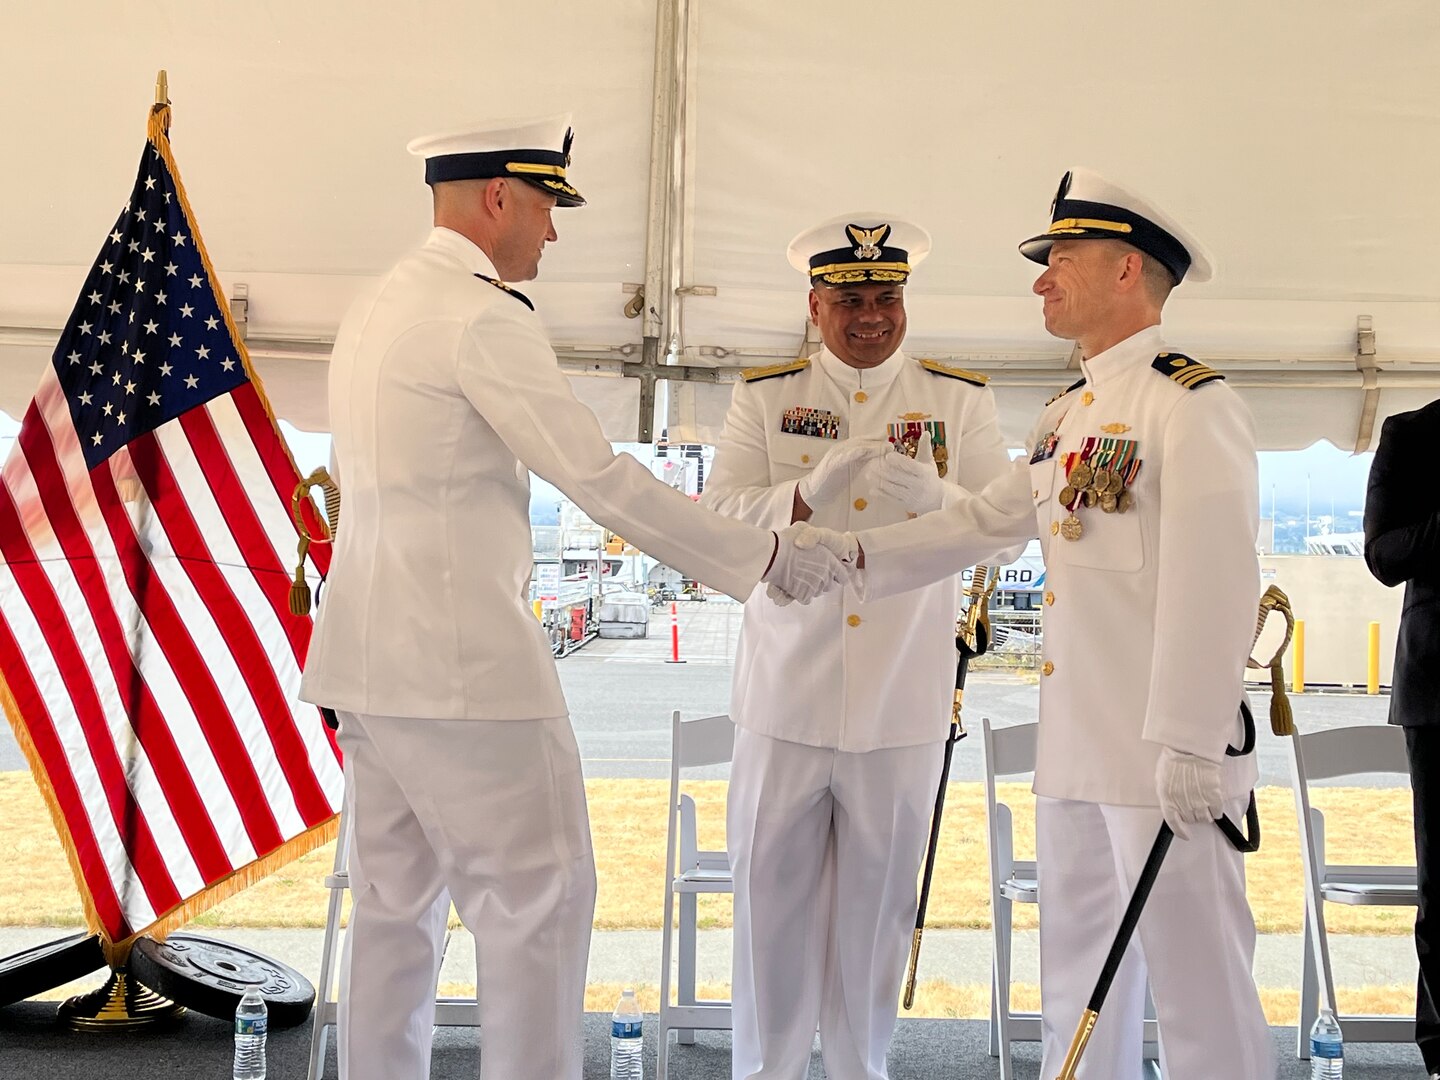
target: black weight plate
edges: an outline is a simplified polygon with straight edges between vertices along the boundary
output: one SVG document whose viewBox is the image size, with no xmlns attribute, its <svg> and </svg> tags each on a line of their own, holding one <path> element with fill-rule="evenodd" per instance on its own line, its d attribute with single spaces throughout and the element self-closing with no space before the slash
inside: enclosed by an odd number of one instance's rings
<svg viewBox="0 0 1440 1080">
<path fill-rule="evenodd" d="M 267 1003 L 269 1025 L 280 1028 L 301 1024 L 309 1015 L 316 995 L 313 985 L 302 975 L 287 965 L 238 946 L 197 935 L 177 933 L 160 942 L 145 937 L 135 944 L 128 963 L 132 976 L 155 992 L 198 1012 L 230 1022 L 246 989 L 255 986 Z"/>
<path fill-rule="evenodd" d="M 105 956 L 98 936 L 80 933 L 0 959 L 0 1006 L 11 1004 L 63 985 L 107 966 Z"/>
</svg>

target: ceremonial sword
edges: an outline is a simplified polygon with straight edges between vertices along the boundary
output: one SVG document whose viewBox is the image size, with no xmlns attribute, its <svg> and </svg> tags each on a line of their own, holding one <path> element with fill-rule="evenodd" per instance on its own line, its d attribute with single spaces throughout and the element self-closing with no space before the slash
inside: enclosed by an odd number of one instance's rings
<svg viewBox="0 0 1440 1080">
<path fill-rule="evenodd" d="M 1109 951 L 1094 989 L 1077 1027 L 1057 1080 L 1075 1080 L 1077 1070 L 1104 1003 L 1159 872 L 1174 835 L 1168 823 L 1162 823 L 1158 831 Z M 1252 853 L 1259 849 L 1260 832 L 1256 797 L 1252 789 L 1246 813 L 1248 837 L 1225 815 L 1215 819 L 1215 823 L 1232 846 L 1242 853 Z M 1244 739 L 1241 747 L 1226 746 L 1226 756 L 1243 756 L 1254 751 L 1256 729 L 1248 703 L 1242 699 L 1240 709 L 1244 727 Z"/>
<path fill-rule="evenodd" d="M 957 663 L 950 732 L 945 743 L 942 770 L 936 795 L 911 947 L 909 956 L 903 1000 L 904 1008 L 912 1009 L 915 994 L 917 969 L 929 895 L 937 852 L 946 792 L 955 742 L 966 736 L 961 717 L 963 691 L 970 659 L 985 653 L 990 643 L 989 600 L 998 579 L 998 569 L 993 577 L 986 566 L 976 566 L 967 592 L 970 602 L 965 614 L 957 621 L 956 632 Z"/>
</svg>

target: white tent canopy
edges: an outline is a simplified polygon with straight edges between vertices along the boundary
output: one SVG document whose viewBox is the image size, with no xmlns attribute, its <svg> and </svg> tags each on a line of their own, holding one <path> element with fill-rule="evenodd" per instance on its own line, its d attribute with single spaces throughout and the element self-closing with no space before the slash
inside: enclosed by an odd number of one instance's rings
<svg viewBox="0 0 1440 1080">
<path fill-rule="evenodd" d="M 908 286 L 909 353 L 948 359 L 992 375 L 1007 431 L 1017 443 L 1045 397 L 1074 380 L 1068 345 L 1046 336 L 1029 286 L 1038 269 L 1017 255 L 1016 242 L 1040 230 L 1061 172 L 1083 163 L 1145 191 L 1187 223 L 1218 257 L 1214 281 L 1180 288 L 1166 310 L 1169 341 L 1227 372 L 1255 410 L 1265 447 L 1296 448 L 1320 438 L 1363 449 L 1383 416 L 1440 396 L 1440 218 L 1431 186 L 1440 172 L 1440 6 L 1421 0 L 1132 5 L 1121 0 L 993 5 L 960 0 L 882 4 L 840 0 L 533 0 L 520 4 L 255 2 L 239 7 L 174 0 L 57 1 L 7 10 L 0 46 L 0 114 L 9 151 L 0 183 L 0 409 L 20 415 L 134 173 L 156 70 L 169 70 L 176 155 L 210 253 L 231 298 L 245 294 L 249 344 L 277 412 L 302 428 L 324 429 L 328 345 L 351 296 L 424 235 L 430 210 L 419 163 L 403 151 L 410 136 L 478 120 L 574 111 L 577 136 L 570 175 L 591 205 L 556 213 L 561 240 L 547 252 L 531 294 L 579 390 L 616 439 L 635 439 L 644 380 L 619 378 L 666 362 L 719 371 L 716 383 L 667 381 L 671 436 L 714 440 L 736 369 L 805 352 L 805 283 L 783 257 L 790 236 L 826 216 L 876 206 L 924 223 L 936 249 Z M 641 284 L 647 300 L 638 318 L 624 310 Z"/>
</svg>

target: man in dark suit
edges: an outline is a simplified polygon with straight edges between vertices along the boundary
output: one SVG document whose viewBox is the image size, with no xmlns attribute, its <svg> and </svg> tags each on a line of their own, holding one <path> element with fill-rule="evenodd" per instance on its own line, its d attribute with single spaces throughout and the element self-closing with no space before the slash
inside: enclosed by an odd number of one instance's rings
<svg viewBox="0 0 1440 1080">
<path fill-rule="evenodd" d="M 1440 399 L 1418 410 L 1387 418 L 1370 472 L 1364 516 L 1365 557 L 1372 574 L 1386 586 L 1407 585 L 1396 649 L 1389 722 L 1404 727 L 1413 792 L 1419 892 L 1415 937 L 1419 962 L 1416 1040 L 1432 1080 L 1440 1077 L 1440 904 L 1440 742 L 1440 488 L 1434 469 L 1435 448 L 1440 442 L 1440 404 Z"/>
</svg>

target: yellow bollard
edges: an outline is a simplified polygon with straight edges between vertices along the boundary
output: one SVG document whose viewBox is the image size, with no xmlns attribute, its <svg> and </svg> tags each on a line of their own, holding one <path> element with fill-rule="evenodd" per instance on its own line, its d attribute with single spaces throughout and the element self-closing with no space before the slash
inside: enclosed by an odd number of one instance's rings
<svg viewBox="0 0 1440 1080">
<path fill-rule="evenodd" d="M 1292 666 L 1293 674 L 1293 694 L 1304 694 L 1305 624 L 1303 620 L 1296 620 L 1294 625 Z"/>
<path fill-rule="evenodd" d="M 1380 625 L 1378 621 L 1371 621 L 1369 625 L 1368 682 L 1368 694 L 1373 695 L 1378 695 L 1380 682 Z"/>
<path fill-rule="evenodd" d="M 539 599 L 532 601 L 532 609 L 535 616 L 538 620 L 543 622 L 543 602 Z"/>
</svg>

